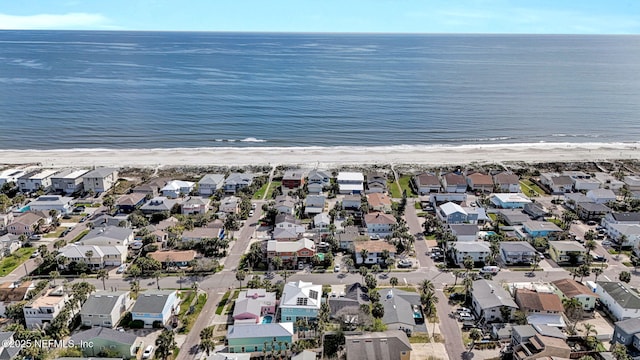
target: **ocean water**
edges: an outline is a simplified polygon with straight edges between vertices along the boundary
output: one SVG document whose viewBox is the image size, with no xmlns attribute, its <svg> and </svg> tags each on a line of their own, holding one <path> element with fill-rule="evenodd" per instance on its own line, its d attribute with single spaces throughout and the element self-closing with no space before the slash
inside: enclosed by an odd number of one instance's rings
<svg viewBox="0 0 640 360">
<path fill-rule="evenodd" d="M 640 36 L 307 34 L 231 33 L 14 31 L 0 31 L 0 149 L 11 149 L 246 147 L 453 145 L 547 142 L 632 142 L 640 140 Z"/>
</svg>

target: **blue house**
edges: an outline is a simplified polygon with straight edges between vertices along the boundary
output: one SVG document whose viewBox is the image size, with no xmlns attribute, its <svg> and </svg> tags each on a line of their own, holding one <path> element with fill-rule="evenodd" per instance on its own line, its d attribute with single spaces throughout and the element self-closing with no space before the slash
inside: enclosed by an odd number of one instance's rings
<svg viewBox="0 0 640 360">
<path fill-rule="evenodd" d="M 554 238 L 563 231 L 562 229 L 553 223 L 545 221 L 527 221 L 523 223 L 523 230 L 533 238 L 540 237 L 549 237 Z"/>
<path fill-rule="evenodd" d="M 297 318 L 315 319 L 321 306 L 322 285 L 315 285 L 310 282 L 296 281 L 298 282 L 290 282 L 285 285 L 280 302 L 280 322 L 295 322 Z"/>
<path fill-rule="evenodd" d="M 266 351 L 279 350 L 286 351 L 284 343 L 291 344 L 295 341 L 293 327 L 293 323 L 288 322 L 284 323 L 247 324 L 237 325 L 233 325 L 229 327 L 227 335 L 228 348 L 228 352 L 233 353 L 256 352 L 262 352 L 266 345 Z"/>
<path fill-rule="evenodd" d="M 175 290 L 156 290 L 152 291 L 147 291 L 140 293 L 134 306 L 131 311 L 133 321 L 140 320 L 144 322 L 144 327 L 149 328 L 153 327 L 154 322 L 159 321 L 163 325 L 167 324 L 173 315 L 177 314 L 179 310 L 179 299 Z"/>
<path fill-rule="evenodd" d="M 442 222 L 450 224 L 456 224 L 463 223 L 468 221 L 468 213 L 459 205 L 450 201 L 439 206 L 437 213 L 438 217 Z"/>
<path fill-rule="evenodd" d="M 491 196 L 490 200 L 496 207 L 505 209 L 524 208 L 525 204 L 530 204 L 532 201 L 522 193 L 496 193 Z"/>
</svg>

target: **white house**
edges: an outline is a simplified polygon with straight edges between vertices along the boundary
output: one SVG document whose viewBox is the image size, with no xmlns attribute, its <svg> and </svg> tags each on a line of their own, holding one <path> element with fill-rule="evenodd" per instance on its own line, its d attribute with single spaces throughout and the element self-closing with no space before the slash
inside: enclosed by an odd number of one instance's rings
<svg viewBox="0 0 640 360">
<path fill-rule="evenodd" d="M 81 318 L 81 322 L 82 326 L 89 327 L 98 326 L 112 328 L 117 325 L 122 315 L 131 308 L 134 302 L 129 295 L 129 291 L 100 291 L 90 295 L 83 305 L 79 313 Z"/>
<path fill-rule="evenodd" d="M 417 175 L 413 178 L 413 182 L 415 187 L 420 195 L 425 195 L 434 192 L 440 192 L 441 188 L 441 184 L 439 178 L 435 174 L 431 173 L 424 173 Z"/>
<path fill-rule="evenodd" d="M 61 286 L 47 290 L 44 295 L 37 297 L 26 304 L 23 309 L 23 312 L 27 329 L 31 330 L 44 328 L 55 319 L 62 310 L 65 304 L 69 299 L 68 294 L 64 291 L 62 286 Z"/>
<path fill-rule="evenodd" d="M 304 209 L 305 214 L 310 215 L 322 213 L 324 210 L 326 199 L 324 195 L 308 195 L 305 200 L 305 211 Z"/>
<path fill-rule="evenodd" d="M 224 184 L 224 174 L 206 174 L 198 183 L 198 189 L 199 195 L 204 196 L 211 196 L 217 191 L 223 188 Z"/>
<path fill-rule="evenodd" d="M 275 223 L 275 229 L 289 229 L 297 233 L 303 233 L 305 230 L 305 226 L 301 224 L 302 223 L 291 215 L 285 214 L 280 214 L 276 216 Z"/>
<path fill-rule="evenodd" d="M 452 253 L 454 260 L 457 265 L 461 265 L 466 257 L 471 257 L 475 263 L 479 263 L 484 262 L 491 252 L 490 247 L 488 242 L 482 241 L 474 241 L 470 242 L 453 242 L 452 249 Z"/>
<path fill-rule="evenodd" d="M 482 279 L 474 281 L 472 289 L 472 308 L 477 317 L 484 319 L 484 323 L 500 321 L 504 322 L 510 319 L 503 319 L 501 308 L 505 307 L 510 310 L 510 318 L 517 309 L 519 308 L 509 293 L 497 282 L 491 280 Z"/>
<path fill-rule="evenodd" d="M 322 300 L 322 285 L 315 285 L 310 282 L 298 281 L 285 284 L 280 301 L 280 322 L 295 322 L 297 318 L 316 319 L 320 309 Z"/>
<path fill-rule="evenodd" d="M 517 175 L 510 172 L 503 172 L 493 175 L 494 186 L 498 192 L 502 192 L 515 193 L 520 193 L 521 189 L 519 182 L 519 178 Z"/>
<path fill-rule="evenodd" d="M 238 212 L 241 200 L 239 197 L 233 196 L 229 196 L 222 199 L 219 206 L 219 211 L 225 213 L 234 214 Z"/>
<path fill-rule="evenodd" d="M 42 195 L 28 204 L 31 211 L 41 211 L 48 214 L 50 210 L 55 210 L 61 215 L 67 214 L 71 208 L 72 197 L 67 197 L 56 195 Z"/>
<path fill-rule="evenodd" d="M 393 232 L 393 228 L 397 222 L 393 215 L 379 212 L 375 212 L 373 213 L 365 214 L 364 221 L 367 231 L 371 235 L 378 235 L 383 237 L 389 235 Z"/>
<path fill-rule="evenodd" d="M 621 282 L 601 281 L 597 281 L 596 293 L 599 297 L 601 304 L 606 307 L 613 316 L 616 321 L 640 317 L 640 294 L 626 284 Z"/>
<path fill-rule="evenodd" d="M 234 193 L 243 188 L 249 187 L 253 182 L 255 175 L 248 173 L 231 173 L 225 181 L 224 185 L 224 189 L 226 193 Z"/>
<path fill-rule="evenodd" d="M 613 191 L 609 189 L 595 189 L 587 192 L 586 196 L 591 199 L 598 204 L 607 204 L 605 203 L 616 201 L 616 197 Z"/>
<path fill-rule="evenodd" d="M 451 232 L 456 238 L 458 242 L 472 242 L 478 240 L 478 235 L 479 229 L 477 225 L 473 224 L 450 224 L 449 228 Z"/>
<path fill-rule="evenodd" d="M 454 173 L 447 173 L 442 175 L 442 184 L 445 192 L 450 193 L 465 193 L 467 188 L 467 182 L 462 174 Z"/>
<path fill-rule="evenodd" d="M 21 192 L 26 193 L 34 192 L 40 189 L 45 190 L 45 191 L 50 189 L 52 184 L 51 179 L 53 175 L 57 173 L 57 170 L 47 169 L 42 170 L 38 170 L 30 172 L 18 178 L 17 184 Z"/>
<path fill-rule="evenodd" d="M 310 194 L 318 194 L 322 192 L 324 188 L 330 186 L 331 182 L 331 174 L 325 171 L 321 170 L 314 169 L 309 172 L 307 182 L 307 187 Z"/>
<path fill-rule="evenodd" d="M 59 254 L 58 256 L 67 258 L 69 263 L 74 262 L 78 263 L 85 262 L 90 268 L 99 269 L 108 266 L 118 266 L 126 262 L 127 251 L 127 247 L 119 245 L 117 246 L 106 245 L 108 246 L 88 245 L 68 244 L 59 250 Z"/>
<path fill-rule="evenodd" d="M 296 202 L 291 196 L 285 195 L 281 195 L 274 198 L 275 204 L 274 206 L 280 214 L 285 214 L 294 215 L 296 206 Z"/>
<path fill-rule="evenodd" d="M 640 191 L 640 175 L 627 175 L 629 176 L 625 176 L 623 180 L 629 190 L 633 192 L 636 191 Z"/>
<path fill-rule="evenodd" d="M 365 264 L 381 264 L 385 261 L 384 256 L 385 251 L 389 253 L 389 258 L 391 259 L 395 258 L 396 250 L 395 246 L 383 240 L 369 240 L 367 241 L 356 241 L 353 243 L 354 249 L 354 253 L 356 257 L 356 264 L 363 264 L 363 260 Z M 361 257 L 363 256 L 362 250 L 367 250 L 367 254 L 366 258 Z"/>
<path fill-rule="evenodd" d="M 593 175 L 595 179 L 601 183 L 600 188 L 610 189 L 616 192 L 620 190 L 625 184 L 624 182 L 617 179 L 612 175 L 608 173 L 601 172 L 597 172 Z"/>
<path fill-rule="evenodd" d="M 316 215 L 315 215 L 313 219 L 313 224 L 315 229 L 317 229 L 321 231 L 326 231 L 328 230 L 331 223 L 330 221 L 330 217 L 328 213 L 320 213 Z"/>
<path fill-rule="evenodd" d="M 114 168 L 98 168 L 88 172 L 82 176 L 84 189 L 86 191 L 93 191 L 97 193 L 101 193 L 107 191 L 117 182 L 118 176 L 118 170 Z"/>
<path fill-rule="evenodd" d="M 71 194 L 75 192 L 83 190 L 83 180 L 82 176 L 90 170 L 84 169 L 79 170 L 77 169 L 67 169 L 53 175 L 51 179 L 52 183 L 52 189 L 66 194 Z"/>
<path fill-rule="evenodd" d="M 7 256 L 11 254 L 23 246 L 18 235 L 10 234 L 6 234 L 1 236 L 0 237 L 0 257 Z"/>
<path fill-rule="evenodd" d="M 634 251 L 638 251 L 638 245 L 640 242 L 640 225 L 636 224 L 613 224 L 609 226 L 609 236 L 619 242 L 623 235 L 626 239 L 622 245 L 623 246 L 628 246 L 633 247 Z"/>
<path fill-rule="evenodd" d="M 19 178 L 26 174 L 27 173 L 23 170 L 17 169 L 13 168 L 15 169 L 8 169 L 1 172 L 0 173 L 0 186 L 4 185 L 6 183 L 12 182 L 17 184 Z"/>
<path fill-rule="evenodd" d="M 491 195 L 490 200 L 496 207 L 505 209 L 522 208 L 527 204 L 531 203 L 531 200 L 522 193 L 496 193 Z"/>
<path fill-rule="evenodd" d="M 140 320 L 144 322 L 144 328 L 153 328 L 154 321 L 162 325 L 166 325 L 171 318 L 178 313 L 180 301 L 175 290 L 149 290 L 140 293 L 131 311 L 133 321 Z"/>
<path fill-rule="evenodd" d="M 600 182 L 592 176 L 581 171 L 565 171 L 561 174 L 569 177 L 573 180 L 574 184 L 573 188 L 577 191 L 584 190 L 588 191 L 589 190 L 598 189 L 600 186 Z"/>
<path fill-rule="evenodd" d="M 172 180 L 165 185 L 161 190 L 162 195 L 168 198 L 177 198 L 181 196 L 190 194 L 196 184 L 194 182 L 179 180 Z"/>
<path fill-rule="evenodd" d="M 339 186 L 339 190 L 340 194 L 359 194 L 363 192 L 364 188 L 364 175 L 359 172 L 339 172 L 337 178 L 337 182 Z"/>
<path fill-rule="evenodd" d="M 129 246 L 134 240 L 134 232 L 132 229 L 113 226 L 107 226 L 103 227 L 96 227 L 90 231 L 80 240 L 76 244 L 80 245 L 113 246 Z"/>
<path fill-rule="evenodd" d="M 517 264 L 530 264 L 534 259 L 537 255 L 537 252 L 533 246 L 529 242 L 525 241 L 501 241 L 500 244 L 500 255 L 504 263 L 508 265 Z"/>
<path fill-rule="evenodd" d="M 561 194 L 573 191 L 574 182 L 572 178 L 568 176 L 557 174 L 559 173 L 540 173 L 540 182 L 545 185 L 551 190 L 552 194 Z"/>
</svg>

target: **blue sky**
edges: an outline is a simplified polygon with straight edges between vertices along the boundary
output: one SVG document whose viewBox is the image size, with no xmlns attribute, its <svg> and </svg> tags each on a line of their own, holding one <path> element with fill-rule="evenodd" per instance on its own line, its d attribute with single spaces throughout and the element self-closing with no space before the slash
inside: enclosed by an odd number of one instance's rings
<svg viewBox="0 0 640 360">
<path fill-rule="evenodd" d="M 262 31 L 285 32 L 388 32 L 411 33 L 492 33 L 573 34 L 640 34 L 640 1 L 634 0 L 421 0 L 155 0 L 2 0 L 0 4 L 0 29 L 142 30 L 195 31 Z"/>
</svg>

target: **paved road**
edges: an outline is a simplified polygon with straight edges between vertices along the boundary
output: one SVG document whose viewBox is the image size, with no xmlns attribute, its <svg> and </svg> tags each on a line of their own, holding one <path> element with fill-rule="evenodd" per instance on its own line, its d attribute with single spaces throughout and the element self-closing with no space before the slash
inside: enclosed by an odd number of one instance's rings
<svg viewBox="0 0 640 360">
<path fill-rule="evenodd" d="M 443 291 L 437 290 L 436 293 L 438 299 L 438 303 L 436 305 L 439 324 L 440 332 L 445 342 L 445 347 L 450 360 L 461 358 L 461 353 L 465 352 L 465 345 L 463 344 L 461 331 L 456 319 L 450 315 L 452 314 L 452 309 L 448 302 L 448 300 Z"/>
<path fill-rule="evenodd" d="M 409 228 L 410 233 L 414 236 L 416 240 L 414 244 L 417 259 L 420 267 L 425 268 L 431 268 L 435 266 L 433 260 L 427 255 L 428 247 L 425 240 L 424 241 L 423 230 L 420 220 L 417 215 L 417 210 L 415 207 L 415 202 L 420 201 L 415 198 L 409 198 L 405 210 L 405 219 Z"/>
</svg>

